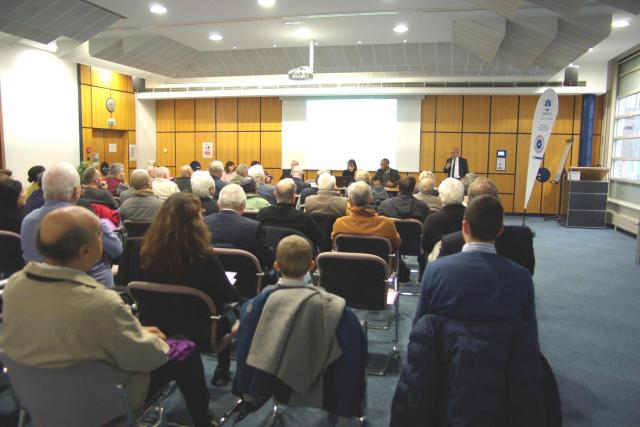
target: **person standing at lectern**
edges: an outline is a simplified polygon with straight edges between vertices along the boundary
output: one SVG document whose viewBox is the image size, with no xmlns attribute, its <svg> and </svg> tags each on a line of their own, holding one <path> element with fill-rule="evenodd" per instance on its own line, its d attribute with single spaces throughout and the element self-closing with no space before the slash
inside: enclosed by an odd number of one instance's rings
<svg viewBox="0 0 640 427">
<path fill-rule="evenodd" d="M 444 170 L 448 177 L 452 177 L 458 179 L 463 178 L 469 171 L 467 160 L 461 157 L 458 147 L 453 147 L 451 151 L 451 157 L 447 161 Z"/>
<path fill-rule="evenodd" d="M 379 180 L 383 186 L 388 187 L 396 187 L 400 179 L 400 176 L 398 171 L 389 167 L 390 163 L 388 158 L 383 158 L 380 162 L 380 169 L 378 169 L 373 179 L 373 181 Z"/>
</svg>

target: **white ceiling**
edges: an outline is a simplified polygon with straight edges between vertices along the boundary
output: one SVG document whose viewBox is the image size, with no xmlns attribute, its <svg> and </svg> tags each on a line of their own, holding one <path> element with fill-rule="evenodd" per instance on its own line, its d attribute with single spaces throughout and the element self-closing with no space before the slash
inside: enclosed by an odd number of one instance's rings
<svg viewBox="0 0 640 427">
<path fill-rule="evenodd" d="M 59 54 L 80 62 L 107 61 L 169 78 L 193 78 L 250 75 L 283 74 L 293 67 L 307 64 L 309 36 L 317 42 L 315 67 L 317 72 L 334 73 L 357 72 L 379 72 L 431 76 L 551 76 L 578 58 L 605 61 L 632 47 L 639 39 L 624 36 L 625 31 L 630 34 L 640 26 L 640 0 L 480 0 L 277 0 L 274 7 L 265 10 L 254 0 L 157 0 L 168 9 L 166 15 L 153 15 L 148 8 L 155 1 L 102 0 L 4 0 L 0 3 L 0 31 L 44 43 L 56 35 L 67 37 L 58 40 Z M 612 13 L 614 17 L 624 16 L 632 20 L 632 27 L 609 33 Z M 73 48 L 88 39 L 88 55 L 75 56 L 79 50 Z M 607 45 L 607 52 L 596 51 L 586 57 L 587 50 L 599 43 Z M 407 24 L 409 30 L 401 35 L 391 31 L 399 23 Z M 216 43 L 207 38 L 212 31 L 221 34 L 224 39 Z M 307 28 L 311 35 L 300 36 L 301 27 Z"/>
</svg>

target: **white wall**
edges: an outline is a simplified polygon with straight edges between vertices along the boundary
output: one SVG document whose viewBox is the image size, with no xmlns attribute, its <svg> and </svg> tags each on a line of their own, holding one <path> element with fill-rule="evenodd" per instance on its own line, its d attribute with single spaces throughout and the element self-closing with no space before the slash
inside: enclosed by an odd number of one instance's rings
<svg viewBox="0 0 640 427">
<path fill-rule="evenodd" d="M 14 176 L 26 185 L 27 171 L 31 166 L 39 164 L 46 166 L 62 161 L 78 164 L 80 158 L 79 135 L 79 108 L 78 101 L 77 68 L 75 63 L 62 60 L 52 53 L 19 45 L 0 48 L 0 85 L 1 91 L 6 167 L 13 170 Z"/>
<path fill-rule="evenodd" d="M 155 100 L 144 100 L 136 99 L 135 107 L 136 123 L 137 167 L 144 168 L 149 160 L 156 160 L 156 104 Z"/>
</svg>

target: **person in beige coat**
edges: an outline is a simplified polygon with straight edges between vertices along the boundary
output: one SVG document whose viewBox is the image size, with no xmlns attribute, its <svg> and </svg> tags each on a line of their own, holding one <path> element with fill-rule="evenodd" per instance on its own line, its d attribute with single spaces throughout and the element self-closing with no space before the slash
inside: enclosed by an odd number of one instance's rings
<svg viewBox="0 0 640 427">
<path fill-rule="evenodd" d="M 308 196 L 305 200 L 304 204 L 306 213 L 320 213 L 334 215 L 339 217 L 347 214 L 347 198 L 343 197 L 337 192 L 335 191 L 336 181 L 335 177 L 328 173 L 323 173 L 318 179 L 318 191 L 316 195 Z"/>
<path fill-rule="evenodd" d="M 143 327 L 117 293 L 106 288 L 86 273 L 102 256 L 101 225 L 92 212 L 80 207 L 73 206 L 55 210 L 46 215 L 41 222 L 36 238 L 37 248 L 44 258 L 44 263 L 30 262 L 25 268 L 10 278 L 3 296 L 4 333 L 0 340 L 0 348 L 17 363 L 36 368 L 64 368 L 87 361 L 103 361 L 112 367 L 116 379 L 125 389 L 130 407 L 135 411 L 142 409 L 146 399 L 168 381 L 175 380 L 180 388 L 196 426 L 211 426 L 208 413 L 208 396 L 201 359 L 196 350 L 181 361 L 168 359 L 170 348 L 163 333 L 156 327 Z"/>
</svg>

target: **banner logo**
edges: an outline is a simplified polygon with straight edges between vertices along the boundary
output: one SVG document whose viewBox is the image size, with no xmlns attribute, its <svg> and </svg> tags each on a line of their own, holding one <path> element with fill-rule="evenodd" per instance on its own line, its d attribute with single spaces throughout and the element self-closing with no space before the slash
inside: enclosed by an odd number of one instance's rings
<svg viewBox="0 0 640 427">
<path fill-rule="evenodd" d="M 537 135 L 535 140 L 534 147 L 536 153 L 541 154 L 544 150 L 545 146 L 545 142 L 543 137 L 541 135 Z"/>
</svg>

